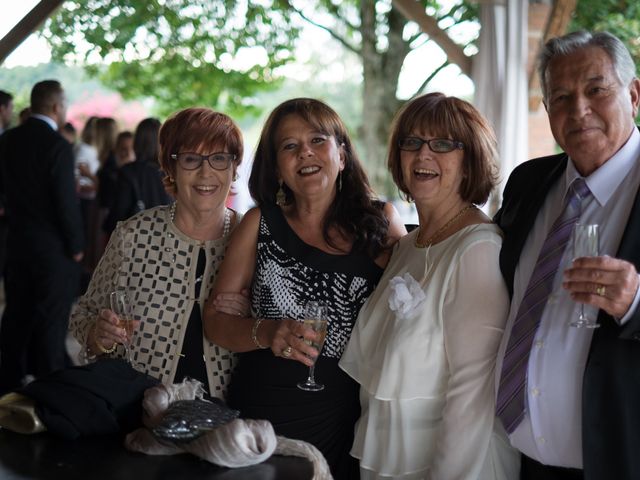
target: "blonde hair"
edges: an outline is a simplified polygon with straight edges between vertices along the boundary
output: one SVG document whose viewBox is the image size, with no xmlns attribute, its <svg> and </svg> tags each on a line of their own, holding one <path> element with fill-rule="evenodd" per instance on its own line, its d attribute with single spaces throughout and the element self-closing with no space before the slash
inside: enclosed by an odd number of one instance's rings
<svg viewBox="0 0 640 480">
<path fill-rule="evenodd" d="M 112 117 L 103 117 L 96 120 L 95 129 L 95 145 L 98 152 L 98 156 L 101 166 L 105 164 L 109 157 L 114 152 L 118 131 L 117 122 Z"/>
</svg>

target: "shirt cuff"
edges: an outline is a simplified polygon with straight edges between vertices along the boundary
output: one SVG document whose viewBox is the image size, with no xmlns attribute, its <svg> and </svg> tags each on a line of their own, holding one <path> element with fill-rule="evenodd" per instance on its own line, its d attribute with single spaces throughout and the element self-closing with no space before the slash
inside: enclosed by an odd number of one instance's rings
<svg viewBox="0 0 640 480">
<path fill-rule="evenodd" d="M 614 317 L 620 326 L 624 325 L 635 313 L 637 309 L 638 305 L 640 301 L 640 288 L 638 288 L 635 294 L 634 300 L 625 315 L 621 318 Z M 640 285 L 640 274 L 638 274 L 639 283 Z"/>
</svg>

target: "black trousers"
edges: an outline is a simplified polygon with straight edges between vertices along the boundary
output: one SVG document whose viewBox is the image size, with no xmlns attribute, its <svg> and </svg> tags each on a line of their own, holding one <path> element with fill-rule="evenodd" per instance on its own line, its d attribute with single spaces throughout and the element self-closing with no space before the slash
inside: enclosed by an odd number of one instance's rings
<svg viewBox="0 0 640 480">
<path fill-rule="evenodd" d="M 524 455 L 521 455 L 521 467 L 520 480 L 584 480 L 583 470 L 544 465 Z"/>
<path fill-rule="evenodd" d="M 71 306 L 78 291 L 80 268 L 78 264 L 68 257 L 51 255 L 49 258 L 32 258 L 8 257 L 5 279 L 6 305 L 0 326 L 0 394 L 19 388 L 25 375 L 30 374 L 39 377 L 70 365 L 65 343 Z"/>
</svg>

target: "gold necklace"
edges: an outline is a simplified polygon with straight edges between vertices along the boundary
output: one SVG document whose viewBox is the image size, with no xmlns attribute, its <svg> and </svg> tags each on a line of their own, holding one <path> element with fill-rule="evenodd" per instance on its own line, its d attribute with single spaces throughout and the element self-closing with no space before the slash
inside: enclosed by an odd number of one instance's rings
<svg viewBox="0 0 640 480">
<path fill-rule="evenodd" d="M 441 227 L 430 237 L 423 243 L 419 243 L 419 239 L 421 232 L 422 227 L 419 227 L 418 235 L 416 235 L 414 243 L 417 248 L 424 248 L 431 245 L 437 238 L 439 238 L 444 231 L 462 217 L 466 212 L 475 207 L 474 205 L 468 205 L 461 210 L 453 217 L 446 223 Z"/>
</svg>

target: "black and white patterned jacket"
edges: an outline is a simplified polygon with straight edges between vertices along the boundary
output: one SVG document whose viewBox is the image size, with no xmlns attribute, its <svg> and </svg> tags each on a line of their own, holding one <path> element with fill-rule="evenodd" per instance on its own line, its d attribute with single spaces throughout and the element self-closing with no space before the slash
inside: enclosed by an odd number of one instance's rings
<svg viewBox="0 0 640 480">
<path fill-rule="evenodd" d="M 93 275 L 87 291 L 73 308 L 70 321 L 70 332 L 85 347 L 88 333 L 95 323 L 96 317 L 101 309 L 109 308 L 109 294 L 117 288 L 125 288 L 131 296 L 135 318 L 142 321 L 133 338 L 132 351 L 135 367 L 165 383 L 173 382 L 190 313 L 196 302 L 202 309 L 211 289 L 229 239 L 229 234 L 217 240 L 202 242 L 191 239 L 178 230 L 170 219 L 170 210 L 167 205 L 146 210 L 118 224 Z M 236 355 L 203 338 L 210 394 L 224 398 Z M 207 259 L 199 298 L 194 298 L 197 261 L 200 247 L 204 247 Z M 121 346 L 111 355 L 124 357 L 125 351 Z"/>
</svg>

